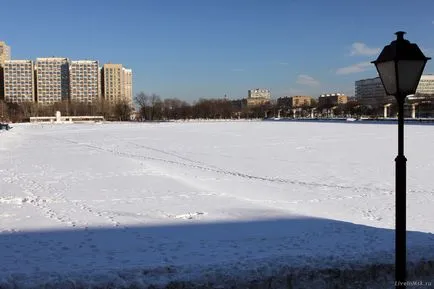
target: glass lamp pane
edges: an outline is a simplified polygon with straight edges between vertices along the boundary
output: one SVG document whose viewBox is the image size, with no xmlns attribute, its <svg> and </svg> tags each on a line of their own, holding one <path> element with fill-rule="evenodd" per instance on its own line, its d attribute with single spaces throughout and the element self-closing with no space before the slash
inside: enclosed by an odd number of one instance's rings
<svg viewBox="0 0 434 289">
<path fill-rule="evenodd" d="M 394 61 L 388 61 L 386 62 L 376 63 L 376 66 L 380 77 L 387 94 L 390 95 L 395 95 L 397 91 L 397 87 L 396 82 L 397 79 L 395 69 L 395 65 Z"/>
<path fill-rule="evenodd" d="M 400 60 L 397 64 L 398 73 L 399 89 L 405 96 L 411 94 L 415 93 L 421 76 L 426 62 L 426 60 Z"/>
</svg>

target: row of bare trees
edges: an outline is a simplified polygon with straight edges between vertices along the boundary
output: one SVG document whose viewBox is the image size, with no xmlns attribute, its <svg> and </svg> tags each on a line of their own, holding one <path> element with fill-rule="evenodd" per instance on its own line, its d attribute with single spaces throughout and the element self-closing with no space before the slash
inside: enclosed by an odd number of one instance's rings
<svg viewBox="0 0 434 289">
<path fill-rule="evenodd" d="M 206 99 L 202 98 L 190 104 L 184 101 L 175 98 L 161 99 L 159 95 L 140 92 L 135 97 L 135 101 L 138 107 L 138 115 L 137 119 L 140 121 L 155 121 L 175 119 L 225 119 L 244 118 L 251 119 L 255 118 L 284 117 L 310 117 L 313 109 L 316 117 L 324 117 L 329 116 L 331 109 L 334 116 L 373 116 L 381 111 L 372 108 L 360 105 L 354 101 L 338 105 L 332 107 L 320 106 L 315 100 L 309 105 L 297 108 L 295 112 L 292 107 L 278 102 L 270 102 L 254 106 L 247 106 L 245 99 L 236 100 L 220 99 Z"/>
<path fill-rule="evenodd" d="M 283 102 L 270 102 L 255 106 L 248 107 L 245 99 L 234 100 L 222 99 L 200 99 L 190 104 L 175 98 L 165 99 L 161 99 L 159 95 L 154 94 L 148 95 L 142 92 L 135 96 L 135 101 L 138 106 L 138 120 L 143 121 L 154 121 L 174 119 L 224 119 L 245 118 L 250 119 L 254 118 L 285 117 L 326 117 L 368 117 L 375 118 L 383 116 L 383 106 L 380 105 L 376 107 L 361 105 L 356 100 L 351 100 L 344 104 L 320 104 L 314 100 L 308 105 L 294 109 L 290 104 Z M 429 102 L 419 102 L 417 115 L 421 117 L 434 117 L 434 101 Z M 389 115 L 396 115 L 396 106 L 392 104 Z M 407 103 L 411 104 L 412 100 Z"/>
<path fill-rule="evenodd" d="M 173 119 L 185 119 L 208 118 L 231 118 L 235 116 L 234 114 L 235 108 L 233 102 L 225 99 L 201 99 L 192 105 L 184 101 L 174 98 L 161 99 L 159 95 L 154 94 L 148 95 L 143 92 L 139 92 L 135 97 L 135 102 L 138 107 L 138 119 L 144 121 L 166 120 Z"/>
<path fill-rule="evenodd" d="M 60 111 L 63 116 L 104 116 L 105 119 L 110 120 L 126 121 L 131 119 L 132 110 L 127 101 L 122 101 L 115 104 L 108 103 L 103 101 L 99 101 L 94 103 L 82 103 L 78 102 L 64 101 L 48 105 L 42 105 L 34 102 L 14 103 L 6 103 L 0 100 L 0 121 L 4 121 L 19 122 L 28 121 L 30 117 L 45 116 L 55 116 L 56 111 Z"/>
<path fill-rule="evenodd" d="M 202 98 L 191 104 L 176 98 L 170 98 L 162 99 L 159 95 L 140 92 L 133 98 L 137 107 L 136 120 L 141 121 L 155 121 L 185 119 L 229 119 L 244 118 L 248 119 L 274 117 L 311 117 L 312 113 L 316 117 L 346 117 L 350 116 L 355 117 L 365 116 L 376 117 L 383 115 L 383 106 L 375 107 L 376 108 L 361 105 L 355 101 L 350 101 L 345 104 L 330 106 L 320 106 L 315 100 L 308 106 L 299 107 L 295 110 L 288 104 L 284 102 L 270 102 L 255 106 L 247 106 L 246 99 L 230 100 L 225 98 L 215 99 L 208 99 Z M 116 104 L 112 104 L 101 101 L 92 104 L 78 103 L 67 101 L 56 103 L 52 105 L 39 105 L 35 103 L 25 103 L 17 104 L 0 102 L 0 120 L 8 120 L 14 122 L 25 121 L 34 116 L 54 116 L 56 111 L 60 111 L 62 115 L 73 116 L 101 115 L 107 120 L 127 121 L 131 119 L 132 110 L 128 102 L 120 102 Z M 434 117 L 434 102 L 419 103 L 418 109 L 420 117 Z M 394 115 L 396 108 L 392 103 L 389 115 Z"/>
<path fill-rule="evenodd" d="M 166 120 L 189 119 L 224 119 L 247 118 L 263 118 L 267 113 L 271 114 L 277 111 L 275 105 L 269 103 L 253 107 L 247 107 L 244 100 L 214 99 L 208 99 L 202 98 L 196 101 L 191 104 L 185 101 L 174 98 L 161 99 L 159 95 L 153 94 L 149 95 L 141 92 L 136 95 L 134 100 L 138 107 L 138 121 L 157 121 Z"/>
</svg>

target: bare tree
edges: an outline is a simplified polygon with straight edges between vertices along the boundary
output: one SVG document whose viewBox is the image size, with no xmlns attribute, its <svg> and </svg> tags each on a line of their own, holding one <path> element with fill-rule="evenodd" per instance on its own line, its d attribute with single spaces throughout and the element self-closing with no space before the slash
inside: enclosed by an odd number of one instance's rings
<svg viewBox="0 0 434 289">
<path fill-rule="evenodd" d="M 163 102 L 163 118 L 166 119 L 178 119 L 179 117 L 179 110 L 182 105 L 182 103 L 179 99 L 173 98 L 175 99 L 164 99 Z"/>
<path fill-rule="evenodd" d="M 143 92 L 139 92 L 134 98 L 134 102 L 139 106 L 139 110 L 140 109 L 149 105 L 149 103 L 150 97 L 146 94 Z"/>
<path fill-rule="evenodd" d="M 114 106 L 114 112 L 115 118 L 119 120 L 120 121 L 126 121 L 130 120 L 130 117 L 132 109 L 130 105 L 127 100 L 123 100 L 119 102 Z"/>
<path fill-rule="evenodd" d="M 135 103 L 138 105 L 140 117 L 143 120 L 161 120 L 164 116 L 164 104 L 159 95 L 155 94 L 148 95 L 143 92 L 139 92 L 134 98 Z"/>
<path fill-rule="evenodd" d="M 21 107 L 23 112 L 23 116 L 26 118 L 28 118 L 32 116 L 36 116 L 37 114 L 37 107 L 36 103 L 32 102 L 23 102 L 25 103 L 21 103 Z"/>
<path fill-rule="evenodd" d="M 6 104 L 7 108 L 7 114 L 9 118 L 10 121 L 15 122 L 22 122 L 25 118 L 23 111 L 22 106 L 16 103 L 8 103 Z"/>
<path fill-rule="evenodd" d="M 5 121 L 9 119 L 8 111 L 7 106 L 7 104 L 2 100 L 0 100 L 0 121 Z"/>
<path fill-rule="evenodd" d="M 149 96 L 143 92 L 139 92 L 134 98 L 134 101 L 138 107 L 139 111 L 140 117 L 142 120 L 146 120 L 147 118 L 147 109 L 150 105 L 150 96 Z"/>
<path fill-rule="evenodd" d="M 160 98 L 160 96 L 156 94 L 152 94 L 151 97 L 151 107 L 150 120 L 159 120 L 162 118 L 162 114 L 163 104 Z"/>
</svg>

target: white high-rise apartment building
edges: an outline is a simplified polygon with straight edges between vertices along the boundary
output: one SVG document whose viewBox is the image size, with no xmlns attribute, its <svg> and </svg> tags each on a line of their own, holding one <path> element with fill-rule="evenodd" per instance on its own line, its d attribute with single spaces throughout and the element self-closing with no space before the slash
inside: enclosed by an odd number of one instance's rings
<svg viewBox="0 0 434 289">
<path fill-rule="evenodd" d="M 246 100 L 247 107 L 248 106 L 254 106 L 261 105 L 267 103 L 271 100 L 271 93 L 269 89 L 265 89 L 255 88 L 257 89 L 252 89 L 248 90 L 248 96 Z"/>
<path fill-rule="evenodd" d="M 426 74 L 428 75 L 422 75 L 417 88 L 416 93 L 417 94 L 434 95 L 434 75 L 430 74 Z"/>
<path fill-rule="evenodd" d="M 102 78 L 103 90 L 104 100 L 109 103 L 114 104 L 122 100 L 123 98 L 123 80 L 122 82 L 123 77 L 122 64 L 114 64 L 108 63 L 110 64 L 104 64 L 102 71 Z"/>
<path fill-rule="evenodd" d="M 269 89 L 263 89 L 258 88 L 254 89 L 248 90 L 248 98 L 259 98 L 270 99 L 271 97 L 271 93 Z"/>
<path fill-rule="evenodd" d="M 4 61 L 10 60 L 11 56 L 11 52 L 10 48 L 4 41 L 0 41 L 0 66 L 4 66 L 2 65 L 6 62 Z"/>
<path fill-rule="evenodd" d="M 0 41 L 0 99 L 3 99 L 4 97 L 4 86 L 3 88 L 4 83 L 3 66 L 5 62 L 5 61 L 10 60 L 11 55 L 10 51 L 10 47 L 6 45 L 7 44 L 3 41 Z"/>
<path fill-rule="evenodd" d="M 36 63 L 36 94 L 37 102 L 41 104 L 51 104 L 69 99 L 69 60 L 66 58 L 54 58 L 37 58 Z"/>
<path fill-rule="evenodd" d="M 130 69 L 123 68 L 123 83 L 124 95 L 125 99 L 129 104 L 132 108 L 133 103 L 133 99 L 132 82 L 132 70 Z"/>
<path fill-rule="evenodd" d="M 20 103 L 27 102 L 35 102 L 34 77 L 34 68 L 32 60 L 7 60 L 4 64 L 4 97 L 6 102 Z"/>
<path fill-rule="evenodd" d="M 70 101 L 92 103 L 99 100 L 100 94 L 99 68 L 98 61 L 82 60 L 78 61 L 71 61 L 69 66 L 70 94 Z"/>
<path fill-rule="evenodd" d="M 112 104 L 115 104 L 121 101 L 127 101 L 132 106 L 132 70 L 124 68 L 121 64 L 108 64 L 104 64 L 102 71 L 102 79 L 104 100 Z"/>
</svg>

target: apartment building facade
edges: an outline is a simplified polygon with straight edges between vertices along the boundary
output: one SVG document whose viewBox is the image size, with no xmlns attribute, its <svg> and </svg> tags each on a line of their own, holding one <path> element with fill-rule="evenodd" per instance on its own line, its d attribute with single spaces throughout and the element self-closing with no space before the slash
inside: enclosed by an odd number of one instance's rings
<svg viewBox="0 0 434 289">
<path fill-rule="evenodd" d="M 323 94 L 319 96 L 318 101 L 318 106 L 321 107 L 330 107 L 348 103 L 348 98 L 345 94 L 339 93 L 331 93 L 329 94 Z"/>
<path fill-rule="evenodd" d="M 248 96 L 246 100 L 247 106 L 251 107 L 252 106 L 256 106 L 265 104 L 270 102 L 271 100 L 271 93 L 269 89 L 257 88 L 253 89 L 248 90 Z"/>
<path fill-rule="evenodd" d="M 114 104 L 120 102 L 124 98 L 123 93 L 124 93 L 123 88 L 124 85 L 123 80 L 123 72 L 122 68 L 123 68 L 121 64 L 113 64 L 109 63 L 103 65 L 102 73 L 103 95 L 105 101 L 109 103 Z"/>
<path fill-rule="evenodd" d="M 297 108 L 308 107 L 312 105 L 312 100 L 314 99 L 310 96 L 285 96 L 287 97 L 282 97 L 278 99 L 277 100 L 277 104 L 279 107 L 286 108 Z"/>
<path fill-rule="evenodd" d="M 123 68 L 123 85 L 125 101 L 127 101 L 131 108 L 132 106 L 133 108 L 133 99 L 132 80 L 132 70 L 130 69 Z"/>
<path fill-rule="evenodd" d="M 102 88 L 104 100 L 112 104 L 118 103 L 122 101 L 126 101 L 128 103 L 132 106 L 132 70 L 124 67 L 120 64 L 104 64 L 101 74 L 102 76 Z"/>
<path fill-rule="evenodd" d="M 248 98 L 261 98 L 270 99 L 271 97 L 271 93 L 269 89 L 265 89 L 257 88 L 256 89 L 252 89 L 248 90 Z"/>
<path fill-rule="evenodd" d="M 37 58 L 36 61 L 26 60 L 11 61 L 11 49 L 4 41 L 0 41 L 0 100 L 5 100 L 5 91 L 4 87 L 5 81 L 4 68 L 6 68 L 7 77 L 6 81 L 7 85 L 7 97 L 6 101 L 20 103 L 20 102 L 35 101 L 40 104 L 52 104 L 63 101 L 70 101 L 86 103 L 92 103 L 103 98 L 110 103 L 114 104 L 120 101 L 127 101 L 133 108 L 133 89 L 132 70 L 124 67 L 120 64 L 106 64 L 99 68 L 98 61 L 88 60 L 83 60 L 71 61 L 67 58 L 59 57 Z"/>
<path fill-rule="evenodd" d="M 376 76 L 376 78 L 365 79 L 359 80 L 355 82 L 355 96 L 358 103 L 365 106 L 369 106 L 374 108 L 382 106 L 382 105 L 390 103 L 394 101 L 394 97 L 387 95 L 380 78 Z"/>
<path fill-rule="evenodd" d="M 53 57 L 51 58 L 37 58 L 35 68 L 36 66 L 36 99 L 39 104 L 52 104 L 58 102 L 64 101 L 69 99 L 69 60 L 66 58 L 61 58 Z"/>
<path fill-rule="evenodd" d="M 312 101 L 312 97 L 310 96 L 293 96 L 291 97 L 290 98 L 290 103 L 292 108 L 308 107 L 311 106 Z"/>
<path fill-rule="evenodd" d="M 5 62 L 6 61 L 11 59 L 11 50 L 9 46 L 3 41 L 0 41 L 0 66 L 3 66 Z"/>
<path fill-rule="evenodd" d="M 422 75 L 417 87 L 416 94 L 425 95 L 434 96 L 434 75 L 430 74 L 425 74 L 427 75 Z"/>
<path fill-rule="evenodd" d="M 69 96 L 71 101 L 76 102 L 89 103 L 93 103 L 99 100 L 101 95 L 100 91 L 100 87 L 99 68 L 98 61 L 86 60 L 79 60 L 77 61 L 71 61 L 69 65 Z"/>
<path fill-rule="evenodd" d="M 33 61 L 29 60 L 8 60 L 3 63 L 4 87 L 4 100 L 7 102 L 18 103 L 31 102 L 35 102 L 34 70 L 34 66 Z"/>
<path fill-rule="evenodd" d="M 11 53 L 10 48 L 4 41 L 0 41 L 0 100 L 3 99 L 4 99 L 4 77 L 3 66 L 5 62 L 6 61 L 10 60 L 11 56 Z"/>
<path fill-rule="evenodd" d="M 395 96 L 387 95 L 380 78 L 376 76 L 375 78 L 365 79 L 359 80 L 355 82 L 355 93 L 356 99 L 360 104 L 373 107 L 382 107 L 383 105 L 391 103 L 395 101 Z M 434 75 L 422 75 L 417 88 L 416 93 L 417 95 L 428 96 L 434 96 Z"/>
</svg>

